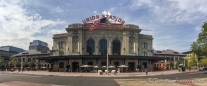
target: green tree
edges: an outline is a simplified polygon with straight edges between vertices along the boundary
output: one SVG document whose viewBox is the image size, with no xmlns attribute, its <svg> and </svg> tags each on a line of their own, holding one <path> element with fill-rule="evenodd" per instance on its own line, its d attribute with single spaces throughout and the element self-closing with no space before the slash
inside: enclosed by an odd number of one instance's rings
<svg viewBox="0 0 207 86">
<path fill-rule="evenodd" d="M 178 67 L 178 65 L 183 64 L 183 61 L 182 60 L 178 60 L 176 63 L 176 67 Z"/>
<path fill-rule="evenodd" d="M 23 65 L 23 67 L 28 67 L 29 66 L 28 62 L 24 62 Z"/>
<path fill-rule="evenodd" d="M 9 58 L 9 63 L 10 67 L 13 67 L 17 65 L 18 61 L 18 59 L 16 57 L 12 56 Z"/>
<path fill-rule="evenodd" d="M 193 42 L 193 44 L 191 44 L 191 48 L 192 52 L 196 54 L 198 56 L 207 56 L 207 47 L 206 49 L 207 45 L 207 34 L 206 36 L 207 32 L 207 22 L 204 22 L 203 26 L 202 24 L 202 29 L 198 36 L 198 38 L 196 42 Z"/>
<path fill-rule="evenodd" d="M 37 63 L 36 64 L 36 68 L 39 69 L 41 68 L 41 63 L 39 62 Z"/>
<path fill-rule="evenodd" d="M 206 66 L 207 64 L 207 57 L 205 56 L 199 61 L 199 65 L 202 66 Z"/>
<path fill-rule="evenodd" d="M 1 68 L 4 64 L 4 58 L 0 56 L 0 66 Z"/>
<path fill-rule="evenodd" d="M 171 60 L 170 65 L 171 68 L 174 67 L 174 61 L 173 63 Z"/>
<path fill-rule="evenodd" d="M 198 60 L 198 58 L 195 53 L 192 53 L 192 54 L 189 60 L 189 66 L 197 66 Z"/>
<path fill-rule="evenodd" d="M 32 60 L 30 63 L 29 61 L 29 65 L 33 70 L 35 66 L 36 66 L 34 62 Z"/>
<path fill-rule="evenodd" d="M 189 66 L 188 63 L 189 65 L 189 60 L 185 59 L 185 67 Z"/>
<path fill-rule="evenodd" d="M 19 62 L 17 62 L 16 66 L 19 67 L 21 67 L 21 63 Z"/>
</svg>

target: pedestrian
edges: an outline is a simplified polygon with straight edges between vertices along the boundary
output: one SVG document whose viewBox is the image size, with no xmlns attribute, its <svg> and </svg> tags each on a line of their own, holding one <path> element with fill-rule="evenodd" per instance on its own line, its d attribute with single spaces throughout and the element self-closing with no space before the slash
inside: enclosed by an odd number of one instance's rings
<svg viewBox="0 0 207 86">
<path fill-rule="evenodd" d="M 11 72 L 13 72 L 13 66 L 11 69 Z"/>
<path fill-rule="evenodd" d="M 146 75 L 148 75 L 148 71 L 146 70 L 145 69 Z"/>
<path fill-rule="evenodd" d="M 20 71 L 20 66 L 18 69 L 19 73 Z"/>
<path fill-rule="evenodd" d="M 120 74 L 120 68 L 118 68 L 118 74 Z"/>
</svg>

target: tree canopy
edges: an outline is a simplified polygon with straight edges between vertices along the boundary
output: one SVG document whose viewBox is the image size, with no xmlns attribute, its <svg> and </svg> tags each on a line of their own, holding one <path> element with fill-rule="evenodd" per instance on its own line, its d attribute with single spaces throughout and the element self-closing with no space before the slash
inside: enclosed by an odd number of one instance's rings
<svg viewBox="0 0 207 86">
<path fill-rule="evenodd" d="M 198 56 L 194 53 L 193 52 L 189 60 L 189 66 L 197 66 L 198 60 Z"/>
<path fill-rule="evenodd" d="M 207 47 L 206 49 L 207 45 L 207 22 L 204 22 L 203 26 L 202 24 L 202 29 L 198 36 L 198 37 L 197 41 L 196 41 L 191 44 L 191 48 L 192 52 L 199 56 L 207 56 Z"/>
<path fill-rule="evenodd" d="M 12 66 L 12 67 L 17 65 L 18 61 L 18 59 L 16 57 L 12 56 L 9 58 L 9 65 Z"/>
<path fill-rule="evenodd" d="M 176 63 L 176 67 L 178 67 L 178 65 L 183 64 L 183 61 L 182 60 L 178 60 Z"/>
<path fill-rule="evenodd" d="M 207 57 L 205 56 L 200 60 L 199 65 L 202 66 L 207 66 Z"/>
<path fill-rule="evenodd" d="M 0 56 L 0 66 L 4 65 L 4 58 Z"/>
</svg>

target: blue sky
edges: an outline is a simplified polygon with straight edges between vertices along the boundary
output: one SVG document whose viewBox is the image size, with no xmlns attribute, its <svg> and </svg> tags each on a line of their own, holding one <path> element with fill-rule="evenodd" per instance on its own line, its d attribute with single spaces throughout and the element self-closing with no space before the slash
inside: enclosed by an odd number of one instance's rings
<svg viewBox="0 0 207 86">
<path fill-rule="evenodd" d="M 50 50 L 53 44 L 52 39 L 53 34 L 62 33 L 66 33 L 65 29 L 68 24 L 75 23 L 82 23 L 82 20 L 93 15 L 100 14 L 98 15 L 108 12 L 112 15 L 122 18 L 126 24 L 134 24 L 138 25 L 142 29 L 149 29 L 153 31 L 142 31 L 141 34 L 147 34 L 153 36 L 153 49 L 158 50 L 172 49 L 179 52 L 182 52 L 190 50 L 190 44 L 197 39 L 198 35 L 201 30 L 201 27 L 204 21 L 207 21 L 207 0 L 150 0 L 100 0 L 63 0 L 0 0 L 0 46 L 4 46 L 9 45 L 19 47 L 27 50 L 30 42 L 36 39 L 42 40 L 49 43 Z"/>
</svg>

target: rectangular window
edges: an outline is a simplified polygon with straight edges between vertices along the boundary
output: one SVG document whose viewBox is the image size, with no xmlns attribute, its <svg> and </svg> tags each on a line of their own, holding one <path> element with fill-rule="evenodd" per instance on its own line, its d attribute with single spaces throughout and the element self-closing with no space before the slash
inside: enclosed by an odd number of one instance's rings
<svg viewBox="0 0 207 86">
<path fill-rule="evenodd" d="M 64 52 L 60 52 L 60 56 L 63 56 L 64 54 Z"/>
<path fill-rule="evenodd" d="M 142 55 L 143 56 L 147 56 L 147 52 L 143 52 Z"/>
<path fill-rule="evenodd" d="M 147 43 L 142 43 L 142 48 L 147 48 Z"/>
<path fill-rule="evenodd" d="M 59 48 L 63 48 L 64 47 L 64 43 L 62 42 L 59 43 Z"/>
</svg>

